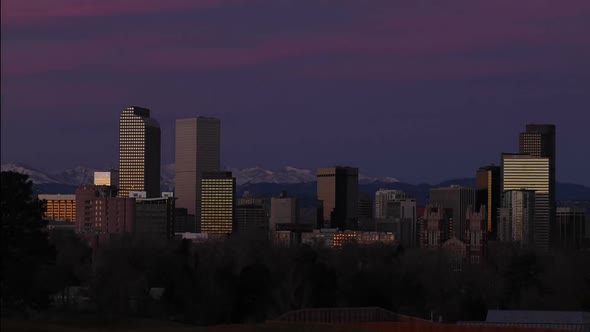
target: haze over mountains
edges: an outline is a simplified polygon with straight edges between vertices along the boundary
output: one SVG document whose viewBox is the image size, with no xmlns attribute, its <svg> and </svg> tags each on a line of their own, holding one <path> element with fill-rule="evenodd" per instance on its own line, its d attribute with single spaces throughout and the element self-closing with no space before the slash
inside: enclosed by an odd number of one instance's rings
<svg viewBox="0 0 590 332">
<path fill-rule="evenodd" d="M 239 197 L 246 192 L 261 196 L 275 196 L 283 190 L 288 191 L 290 195 L 300 197 L 305 205 L 314 205 L 316 194 L 316 170 L 286 166 L 276 170 L 272 170 L 261 167 L 254 167 L 241 169 L 235 168 L 225 168 L 229 171 L 232 171 L 237 180 Z M 105 170 L 80 166 L 57 173 L 49 173 L 18 163 L 6 163 L 1 165 L 1 171 L 14 171 L 27 174 L 31 177 L 37 191 L 44 193 L 73 193 L 77 185 L 93 183 L 93 174 L 95 170 Z M 359 178 L 359 191 L 372 195 L 381 188 L 402 190 L 414 196 L 419 204 L 425 204 L 428 199 L 429 190 L 434 187 L 442 187 L 452 185 L 475 187 L 475 179 L 471 177 L 449 180 L 436 184 L 409 184 L 392 177 L 373 177 L 361 174 Z M 576 184 L 558 182 L 556 192 L 558 201 L 590 201 L 590 187 Z M 161 181 L 162 191 L 172 191 L 174 187 L 174 164 L 161 165 Z"/>
<path fill-rule="evenodd" d="M 258 183 L 299 183 L 312 182 L 316 180 L 316 170 L 286 166 L 276 170 L 265 169 L 259 166 L 241 169 L 235 168 L 226 168 L 226 170 L 231 171 L 235 177 L 238 185 Z M 93 182 L 93 176 L 95 171 L 105 171 L 105 169 L 100 169 L 81 166 L 58 173 L 54 174 L 45 172 L 19 163 L 7 163 L 1 165 L 2 171 L 13 171 L 28 174 L 35 184 L 59 184 L 72 185 L 89 184 Z M 174 183 L 175 169 L 173 164 L 167 164 L 161 166 L 161 182 L 163 189 L 172 190 Z M 389 183 L 399 182 L 398 179 L 390 177 L 382 177 L 382 178 L 366 176 L 361 174 L 359 180 L 361 184 L 378 182 Z"/>
</svg>

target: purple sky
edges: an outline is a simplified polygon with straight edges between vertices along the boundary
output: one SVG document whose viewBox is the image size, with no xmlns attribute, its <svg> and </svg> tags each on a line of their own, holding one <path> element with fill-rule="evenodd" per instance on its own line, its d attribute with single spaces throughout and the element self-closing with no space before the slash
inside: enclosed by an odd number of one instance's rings
<svg viewBox="0 0 590 332">
<path fill-rule="evenodd" d="M 174 119 L 202 115 L 222 118 L 222 164 L 233 167 L 260 166 L 272 168 L 288 165 L 313 168 L 333 164 L 357 165 L 364 174 L 395 177 L 408 182 L 434 182 L 455 177 L 473 176 L 478 166 L 499 162 L 500 153 L 518 151 L 518 134 L 528 122 L 557 124 L 558 135 L 558 180 L 590 185 L 590 132 L 590 0 L 504 0 L 484 1 L 462 0 L 250 0 L 100 0 L 3 0 L 1 30 L 2 162 L 15 161 L 52 171 L 83 165 L 97 167 L 117 164 L 118 114 L 128 104 L 149 107 L 162 128 L 162 163 L 174 161 Z"/>
</svg>

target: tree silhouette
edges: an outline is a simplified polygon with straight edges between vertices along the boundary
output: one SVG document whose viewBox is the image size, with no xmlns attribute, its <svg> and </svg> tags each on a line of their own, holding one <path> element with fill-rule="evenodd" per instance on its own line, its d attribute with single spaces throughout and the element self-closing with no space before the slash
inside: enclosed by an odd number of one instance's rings
<svg viewBox="0 0 590 332">
<path fill-rule="evenodd" d="M 42 218 L 44 203 L 33 197 L 32 183 L 26 175 L 13 172 L 1 172 L 1 197 L 0 201 L 1 225 L 1 251 L 2 255 L 1 272 L 1 293 L 3 309 L 11 309 L 17 312 L 24 313 L 32 309 L 38 309 L 48 305 L 48 294 L 50 290 L 46 288 L 40 276 L 45 272 L 47 266 L 52 263 L 55 257 L 55 251 L 50 247 Z"/>
</svg>

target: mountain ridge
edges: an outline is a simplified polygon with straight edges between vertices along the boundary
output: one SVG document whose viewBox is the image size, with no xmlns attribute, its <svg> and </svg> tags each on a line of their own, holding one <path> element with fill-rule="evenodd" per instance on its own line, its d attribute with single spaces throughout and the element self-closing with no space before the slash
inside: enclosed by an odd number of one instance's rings
<svg viewBox="0 0 590 332">
<path fill-rule="evenodd" d="M 316 175 L 314 170 L 287 166 L 274 170 L 266 169 L 259 166 L 240 169 L 236 168 L 225 168 L 233 172 L 238 185 L 237 191 L 240 196 L 247 192 L 260 196 L 274 196 L 284 190 L 288 191 L 291 195 L 299 197 L 307 201 L 308 205 L 313 205 L 316 197 Z M 54 174 L 45 172 L 22 164 L 12 163 L 1 164 L 1 171 L 14 171 L 27 174 L 31 177 L 37 191 L 44 193 L 73 193 L 76 187 L 82 184 L 89 184 L 93 182 L 93 172 L 98 169 L 80 166 Z M 414 196 L 420 205 L 428 200 L 428 192 L 432 188 L 456 185 L 475 188 L 475 178 L 471 177 L 452 179 L 434 184 L 423 183 L 419 184 L 406 183 L 394 178 L 381 178 L 362 175 L 359 179 L 359 191 L 373 195 L 378 189 L 394 189 L 401 190 Z M 556 195 L 558 201 L 590 201 L 590 187 L 578 184 L 557 182 Z M 174 185 L 174 164 L 164 164 L 161 169 L 161 185 L 162 191 L 173 191 Z"/>
</svg>

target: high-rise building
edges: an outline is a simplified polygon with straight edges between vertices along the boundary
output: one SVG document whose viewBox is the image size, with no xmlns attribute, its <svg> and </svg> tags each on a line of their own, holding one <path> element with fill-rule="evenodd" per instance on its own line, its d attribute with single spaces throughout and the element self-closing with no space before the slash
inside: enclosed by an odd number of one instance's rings
<svg viewBox="0 0 590 332">
<path fill-rule="evenodd" d="M 128 197 L 130 191 L 145 191 L 148 197 L 157 197 L 160 193 L 160 154 L 161 136 L 159 124 L 156 120 L 150 117 L 150 109 L 133 106 L 123 110 L 120 117 L 119 130 L 119 197 Z"/>
<path fill-rule="evenodd" d="M 296 198 L 292 197 L 288 197 L 286 193 L 282 192 L 280 196 L 271 198 L 270 215 L 270 231 L 272 232 L 276 231 L 276 224 L 297 224 L 299 221 L 299 211 L 298 202 Z"/>
<path fill-rule="evenodd" d="M 488 239 L 492 240 L 496 239 L 497 227 L 497 221 L 498 215 L 497 211 L 500 206 L 502 193 L 501 182 L 501 167 L 499 166 L 490 165 L 479 168 L 476 174 L 476 197 L 475 208 L 478 212 L 481 206 L 486 206 L 487 224 Z"/>
<path fill-rule="evenodd" d="M 584 248 L 586 244 L 585 236 L 586 218 L 585 211 L 583 208 L 569 207 L 558 207 L 556 210 L 556 216 L 558 228 L 558 233 L 556 236 L 558 240 L 558 245 L 562 248 L 574 249 L 578 250 Z"/>
<path fill-rule="evenodd" d="M 531 190 L 535 191 L 535 200 L 533 228 L 534 244 L 537 248 L 548 249 L 550 242 L 550 217 L 551 209 L 549 199 L 550 175 L 550 158 L 533 157 L 527 154 L 518 154 L 504 153 L 502 156 L 502 188 L 503 192 L 510 190 Z"/>
<path fill-rule="evenodd" d="M 359 219 L 358 226 L 360 231 L 375 231 L 375 221 L 374 216 L 373 197 L 368 193 L 363 192 L 359 194 L 358 211 L 358 221 Z"/>
<path fill-rule="evenodd" d="M 358 168 L 346 167 L 338 167 L 319 168 L 317 172 L 317 190 L 318 200 L 321 202 L 323 225 L 342 230 L 351 229 L 356 229 L 358 221 Z M 317 222 L 322 225 L 322 220 Z"/>
<path fill-rule="evenodd" d="M 430 204 L 436 204 L 446 208 L 451 208 L 453 212 L 453 228 L 455 237 L 461 240 L 465 240 L 466 234 L 466 214 L 468 209 L 475 209 L 475 190 L 472 188 L 457 186 L 453 185 L 453 186 L 442 188 L 435 188 L 430 190 Z"/>
<path fill-rule="evenodd" d="M 253 235 L 268 235 L 269 225 L 269 215 L 263 204 L 238 204 L 235 209 L 236 229 L 238 233 Z"/>
<path fill-rule="evenodd" d="M 375 213 L 374 215 L 376 219 L 383 219 L 387 218 L 386 214 L 387 210 L 387 203 L 396 199 L 405 198 L 410 197 L 405 193 L 401 191 L 397 190 L 379 189 L 375 194 Z"/>
<path fill-rule="evenodd" d="M 52 195 L 42 194 L 38 196 L 38 200 L 46 200 L 46 209 L 44 212 L 44 218 L 48 220 L 59 220 L 71 222 L 76 222 L 76 195 Z"/>
<path fill-rule="evenodd" d="M 179 208 L 186 208 L 189 215 L 194 215 L 195 220 L 195 224 L 199 227 L 201 223 L 201 180 L 203 172 L 215 172 L 220 170 L 220 137 L 221 127 L 220 120 L 215 118 L 201 117 L 196 118 L 180 119 L 176 120 L 176 137 L 175 190 L 177 198 L 176 205 Z"/>
<path fill-rule="evenodd" d="M 99 186 L 103 185 L 106 186 L 111 186 L 118 187 L 119 177 L 119 171 L 117 170 L 109 170 L 111 171 L 101 172 L 94 172 L 94 185 Z"/>
<path fill-rule="evenodd" d="M 236 181 L 231 172 L 204 172 L 201 178 L 201 232 L 211 234 L 228 234 L 234 232 L 235 214 L 236 190 Z"/>
<path fill-rule="evenodd" d="M 396 239 L 403 247 L 412 247 L 416 246 L 417 232 L 416 200 L 408 195 L 400 191 L 388 191 L 386 194 L 388 199 L 384 199 L 383 190 L 377 192 L 376 196 L 382 206 L 376 211 L 380 211 L 381 218 L 376 219 L 376 230 L 379 232 L 394 232 Z"/>
<path fill-rule="evenodd" d="M 528 154 L 537 158 L 548 158 L 549 162 L 549 183 L 548 192 L 549 214 L 549 244 L 553 243 L 554 245 L 558 245 L 558 226 L 555 221 L 556 215 L 556 199 L 555 195 L 556 181 L 556 126 L 551 124 L 527 124 L 525 132 L 520 133 L 519 146 L 519 152 Z M 555 242 L 550 234 L 554 234 Z"/>
<path fill-rule="evenodd" d="M 163 197 L 163 194 L 162 197 L 152 198 L 136 198 L 136 204 L 135 221 L 133 231 L 134 235 L 161 240 L 172 239 L 174 238 L 175 219 L 175 201 L 174 197 Z"/>
<path fill-rule="evenodd" d="M 76 208 L 77 212 L 76 223 L 76 231 L 80 234 L 91 235 L 133 233 L 135 220 L 135 199 L 127 197 L 115 197 L 115 192 L 112 187 L 102 186 L 81 186 L 76 191 Z"/>
<path fill-rule="evenodd" d="M 534 229 L 533 225 L 535 212 L 535 191 L 531 190 L 509 190 L 503 193 L 502 207 L 498 211 L 499 218 L 498 223 L 498 239 L 503 242 L 516 242 L 523 246 L 533 245 L 534 241 Z"/>
</svg>

